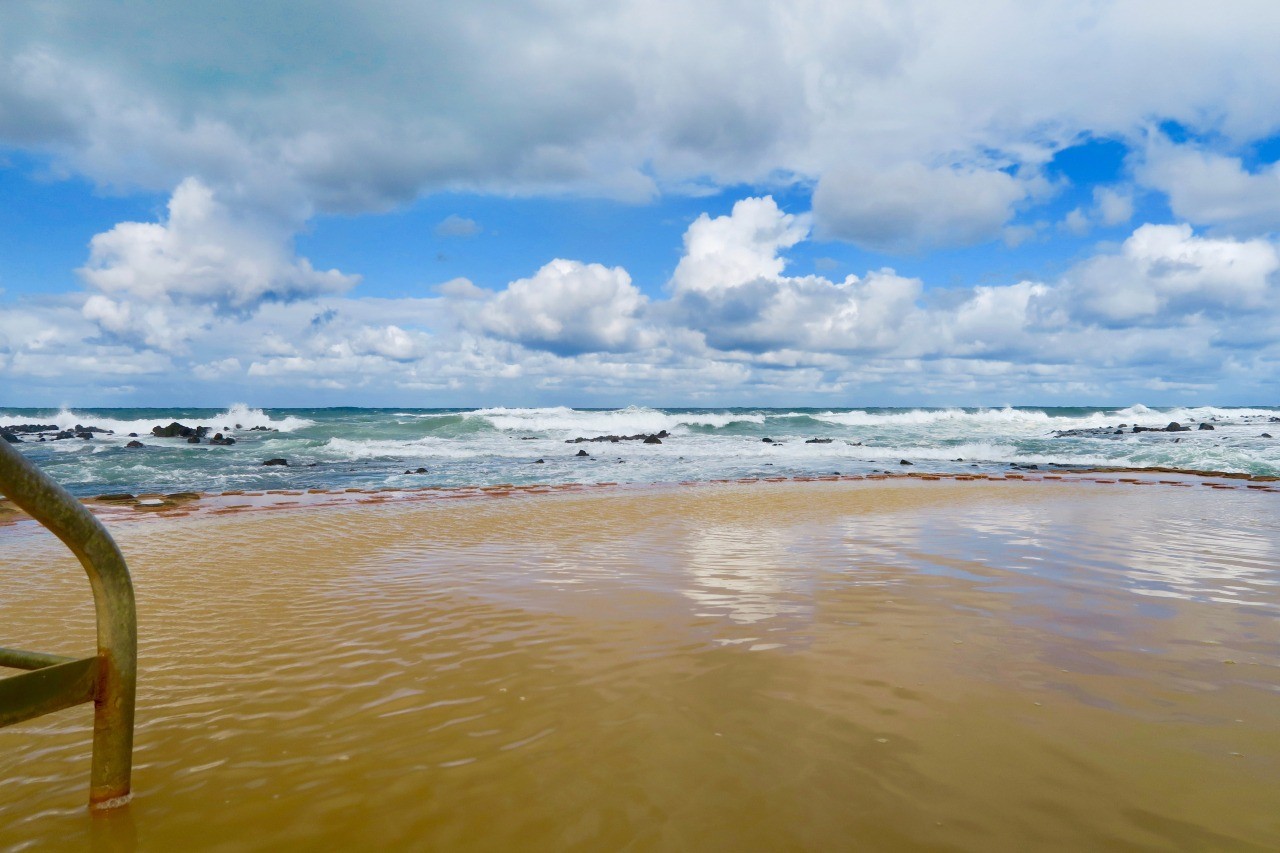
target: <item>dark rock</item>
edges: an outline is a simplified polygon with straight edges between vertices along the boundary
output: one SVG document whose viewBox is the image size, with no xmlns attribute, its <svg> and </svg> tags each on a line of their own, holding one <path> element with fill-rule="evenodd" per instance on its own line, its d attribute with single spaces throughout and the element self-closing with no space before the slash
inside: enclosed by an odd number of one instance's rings
<svg viewBox="0 0 1280 853">
<path fill-rule="evenodd" d="M 532 440 L 536 440 L 536 437 L 532 436 L 523 436 L 519 439 L 525 441 Z"/>
<path fill-rule="evenodd" d="M 86 432 L 75 433 L 75 437 L 79 438 L 83 440 L 93 440 L 93 433 Z"/>
<path fill-rule="evenodd" d="M 0 438 L 10 443 L 22 443 L 22 440 L 16 435 L 7 431 L 2 431 L 0 434 Z"/>
<path fill-rule="evenodd" d="M 288 466 L 289 462 L 283 458 L 275 458 L 266 460 L 262 464 L 265 466 Z"/>
<path fill-rule="evenodd" d="M 1216 428 L 1211 424 L 1202 422 L 1198 426 L 1198 430 L 1213 430 Z"/>
<path fill-rule="evenodd" d="M 60 428 L 55 424 L 11 424 L 4 427 L 5 431 L 15 434 L 41 433 L 48 432 L 57 432 Z"/>
<path fill-rule="evenodd" d="M 113 434 L 113 431 L 94 426 L 88 426 L 88 427 L 78 424 L 77 424 L 72 428 L 77 434 L 82 433 L 90 433 Z"/>
<path fill-rule="evenodd" d="M 56 435 L 53 440 L 61 440 L 74 438 L 75 434 L 70 430 L 60 430 Z"/>
<path fill-rule="evenodd" d="M 139 434 L 135 433 L 132 433 L 132 432 L 128 434 L 130 438 L 137 438 Z"/>
<path fill-rule="evenodd" d="M 242 429 L 242 425 L 238 423 L 234 425 L 237 430 Z"/>
<path fill-rule="evenodd" d="M 579 450 L 575 456 L 580 458 L 584 457 L 588 457 L 591 455 L 585 450 Z"/>
<path fill-rule="evenodd" d="M 249 431 L 275 432 L 279 430 L 269 427 L 263 426 L 254 426 L 249 429 Z M 241 428 L 238 424 L 236 428 Z"/>
<path fill-rule="evenodd" d="M 107 502 L 122 502 L 135 500 L 135 495 L 126 493 L 113 493 L 111 494 L 105 494 L 96 496 L 96 500 Z"/>
<path fill-rule="evenodd" d="M 192 444 L 200 444 L 201 440 L 199 436 L 193 435 L 186 439 L 187 443 Z"/>
<path fill-rule="evenodd" d="M 774 440 L 769 437 L 765 437 L 761 439 L 762 443 L 775 443 L 772 441 Z"/>
<path fill-rule="evenodd" d="M 1260 436 L 1260 437 L 1265 438 L 1272 438 L 1272 435 L 1264 432 Z"/>
<path fill-rule="evenodd" d="M 903 466 L 911 466 L 914 464 L 913 463 L 905 459 L 901 459 L 903 460 L 900 460 L 899 464 Z"/>
<path fill-rule="evenodd" d="M 832 438 L 819 438 L 815 437 L 805 441 L 806 444 L 828 444 L 832 442 Z"/>
<path fill-rule="evenodd" d="M 227 446 L 235 444 L 237 441 L 233 438 L 225 436 L 222 432 L 218 432 L 208 441 L 212 445 L 220 445 Z"/>
<path fill-rule="evenodd" d="M 544 459 L 537 459 L 534 464 L 545 464 L 545 463 Z"/>
<path fill-rule="evenodd" d="M 413 473 L 418 474 L 424 474 L 428 473 L 428 469 L 424 467 L 420 467 L 415 469 Z"/>
<path fill-rule="evenodd" d="M 137 448 L 146 447 L 143 443 L 137 440 L 130 440 L 125 446 L 128 448 Z"/>
<path fill-rule="evenodd" d="M 1171 422 L 1165 427 L 1165 431 L 1169 432 L 1190 431 L 1191 427 L 1183 426 L 1177 422 Z"/>
<path fill-rule="evenodd" d="M 644 444 L 662 444 L 662 440 L 655 435 L 648 435 L 643 441 Z"/>
<path fill-rule="evenodd" d="M 209 432 L 209 427 L 205 426 L 190 427 L 175 421 L 166 426 L 154 426 L 151 434 L 156 437 L 170 438 L 175 437 L 189 438 L 193 437 L 202 438 Z"/>
<path fill-rule="evenodd" d="M 966 461 L 962 458 L 957 458 L 952 460 L 954 462 L 963 462 Z"/>
<path fill-rule="evenodd" d="M 592 437 L 577 437 L 573 439 L 566 440 L 566 443 L 575 444 L 587 442 L 602 442 L 617 443 L 621 441 L 646 441 L 651 438 L 659 439 L 668 438 L 669 434 L 665 429 L 653 434 L 638 434 L 626 436 L 612 434 Z"/>
</svg>

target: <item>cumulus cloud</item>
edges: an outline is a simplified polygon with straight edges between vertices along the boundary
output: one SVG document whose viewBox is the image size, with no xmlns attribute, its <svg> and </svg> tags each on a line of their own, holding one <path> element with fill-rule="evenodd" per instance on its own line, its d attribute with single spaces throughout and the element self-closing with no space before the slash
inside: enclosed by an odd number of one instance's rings
<svg viewBox="0 0 1280 853">
<path fill-rule="evenodd" d="M 164 389 L 195 375 L 209 388 L 261 393 L 283 403 L 314 404 L 339 392 L 343 401 L 394 405 L 409 395 L 440 405 L 550 398 L 604 404 L 682 400 L 715 404 L 870 399 L 923 403 L 1133 399 L 1159 385 L 1172 395 L 1205 386 L 1247 388 L 1273 374 L 1280 347 L 1273 332 L 1280 317 L 1280 253 L 1270 240 L 1198 235 L 1189 225 L 1141 225 L 1123 244 L 1087 259 L 1052 280 L 941 289 L 885 268 L 833 280 L 820 275 L 788 276 L 786 254 L 807 238 L 808 220 L 765 197 L 741 200 L 728 215 L 696 218 L 685 233 L 684 252 L 663 297 L 647 298 L 622 268 L 558 259 L 494 292 L 459 278 L 438 286 L 431 296 L 391 299 L 332 293 L 259 303 L 255 311 L 217 311 L 186 295 L 155 315 L 132 290 L 28 301 L 0 312 L 0 361 L 8 379 L 44 389 L 55 404 L 94 388 Z"/>
<path fill-rule="evenodd" d="M 1194 236 L 1190 225 L 1146 225 L 1137 228 L 1116 254 L 1100 256 L 1078 266 L 1068 275 L 1068 291 L 1077 312 L 1110 323 L 1128 323 L 1155 318 L 1167 319 L 1167 313 L 1243 311 L 1264 307 L 1274 297 L 1280 260 L 1276 245 L 1264 240 L 1214 239 Z"/>
<path fill-rule="evenodd" d="M 531 278 L 514 281 L 500 294 L 480 307 L 477 324 L 485 332 L 499 338 L 565 355 L 593 351 L 622 352 L 642 346 L 644 338 L 638 317 L 648 301 L 631 282 L 629 274 L 624 269 L 557 259 L 545 265 Z"/>
<path fill-rule="evenodd" d="M 1160 139 L 1147 149 L 1145 159 L 1137 174 L 1142 182 L 1167 194 L 1172 212 L 1181 219 L 1197 225 L 1219 226 L 1233 233 L 1255 234 L 1280 231 L 1280 164 L 1272 164 L 1249 172 L 1240 158 L 1203 150 L 1190 145 L 1175 145 Z"/>
<path fill-rule="evenodd" d="M 945 167 L 933 168 L 910 162 L 884 168 L 848 167 L 830 170 L 822 176 L 813 194 L 813 209 L 819 230 L 824 236 L 846 240 L 861 246 L 885 252 L 917 251 L 934 247 L 970 245 L 996 239 L 1014 213 L 1014 206 L 1028 195 L 1028 186 L 1004 171 Z"/>
<path fill-rule="evenodd" d="M 251 309 L 265 301 L 288 301 L 344 291 L 358 283 L 358 276 L 345 275 L 336 270 L 317 271 L 307 259 L 293 257 L 287 236 L 268 224 L 238 217 L 216 199 L 211 189 L 192 177 L 179 184 L 168 204 L 168 216 L 163 223 L 124 222 L 92 238 L 88 263 L 78 271 L 85 283 L 109 296 L 173 302 L 196 302 L 234 311 Z"/>
<path fill-rule="evenodd" d="M 684 253 L 674 273 L 671 284 L 677 292 L 709 292 L 735 286 L 761 278 L 773 278 L 781 274 L 786 263 L 779 253 L 806 238 L 809 232 L 808 217 L 783 213 L 771 196 L 739 200 L 733 207 L 731 214 L 714 218 L 702 213 L 689 227 L 684 236 Z"/>
</svg>

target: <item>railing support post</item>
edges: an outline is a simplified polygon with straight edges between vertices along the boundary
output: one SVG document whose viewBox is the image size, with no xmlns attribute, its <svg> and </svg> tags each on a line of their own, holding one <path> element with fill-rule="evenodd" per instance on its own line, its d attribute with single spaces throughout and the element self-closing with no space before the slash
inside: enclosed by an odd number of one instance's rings
<svg viewBox="0 0 1280 853">
<path fill-rule="evenodd" d="M 93 750 L 89 802 L 91 809 L 107 809 L 126 804 L 130 796 L 137 662 L 136 611 L 132 584 L 123 555 L 105 527 L 87 508 L 9 444 L 0 439 L 0 491 L 57 536 L 76 555 L 88 575 L 95 602 L 98 646 L 92 698 L 95 706 Z"/>
</svg>

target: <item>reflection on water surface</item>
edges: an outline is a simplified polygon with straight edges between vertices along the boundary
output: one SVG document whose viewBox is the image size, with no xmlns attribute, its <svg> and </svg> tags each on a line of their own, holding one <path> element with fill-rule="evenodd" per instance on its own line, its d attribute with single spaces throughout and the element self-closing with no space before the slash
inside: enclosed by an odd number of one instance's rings
<svg viewBox="0 0 1280 853">
<path fill-rule="evenodd" d="M 1280 514 L 1273 494 L 1085 485 L 879 482 L 874 484 L 770 484 L 430 503 L 120 524 L 116 529 L 136 576 L 141 620 L 141 673 L 134 804 L 106 820 L 85 813 L 91 711 L 84 706 L 0 731 L 0 848 L 105 847 L 564 849 L 1096 849 L 1102 847 L 1272 849 L 1279 846 L 1280 726 Z M 92 614 L 83 574 L 49 537 L 22 526 L 0 530 L 0 644 L 76 655 L 92 650 Z"/>
</svg>

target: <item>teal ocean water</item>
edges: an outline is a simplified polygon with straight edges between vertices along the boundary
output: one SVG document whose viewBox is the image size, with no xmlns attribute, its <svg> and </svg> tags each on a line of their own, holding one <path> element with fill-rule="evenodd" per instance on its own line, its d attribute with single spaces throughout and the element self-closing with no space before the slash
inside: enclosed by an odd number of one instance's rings
<svg viewBox="0 0 1280 853">
<path fill-rule="evenodd" d="M 284 488 L 402 487 L 585 482 L 661 483 L 730 477 L 868 473 L 881 470 L 956 471 L 1008 470 L 1011 466 L 1157 466 L 1280 475 L 1280 407 L 1086 408 L 839 408 L 833 409 L 703 408 L 261 409 L 239 404 L 226 409 L 62 409 L 0 408 L 0 430 L 34 423 L 71 431 L 78 425 L 111 431 L 53 441 L 53 433 L 19 432 L 17 447 L 77 494 Z M 176 421 L 191 427 L 206 426 L 236 440 L 229 446 L 151 436 L 152 427 Z M 566 443 L 578 438 L 662 434 L 659 444 L 638 441 Z M 1172 421 L 1191 428 L 1185 432 L 1133 431 L 1133 427 L 1164 428 Z M 266 459 L 287 459 L 288 466 L 263 466 Z M 145 446 L 129 448 L 130 432 Z"/>
</svg>

